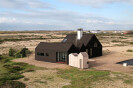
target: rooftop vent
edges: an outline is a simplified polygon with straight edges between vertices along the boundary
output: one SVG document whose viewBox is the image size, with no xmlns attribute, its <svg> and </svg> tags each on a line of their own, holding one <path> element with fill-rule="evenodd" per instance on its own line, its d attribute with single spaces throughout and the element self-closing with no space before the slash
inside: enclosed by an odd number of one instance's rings
<svg viewBox="0 0 133 88">
<path fill-rule="evenodd" d="M 81 28 L 79 29 L 77 29 L 77 39 L 80 40 L 82 38 L 83 34 L 83 29 Z"/>
</svg>

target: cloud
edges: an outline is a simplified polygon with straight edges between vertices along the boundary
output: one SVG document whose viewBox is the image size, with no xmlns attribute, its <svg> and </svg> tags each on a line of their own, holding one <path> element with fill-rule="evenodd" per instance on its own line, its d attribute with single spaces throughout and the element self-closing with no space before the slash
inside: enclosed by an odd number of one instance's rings
<svg viewBox="0 0 133 88">
<path fill-rule="evenodd" d="M 91 29 L 101 29 L 105 30 L 118 29 L 122 29 L 122 27 L 126 29 L 126 28 L 129 29 L 133 28 L 132 23 L 133 25 L 133 23 L 124 21 L 118 21 L 106 18 L 107 17 L 94 16 L 94 15 L 82 13 L 71 11 L 62 10 L 52 9 L 50 9 L 54 7 L 49 4 L 44 2 L 43 2 L 40 0 L 11 0 L 0 0 L 3 3 L 0 3 L 0 7 L 3 8 L 11 8 L 7 11 L 4 11 L 0 13 L 0 30 L 73 30 L 78 28 Z M 119 0 L 94 0 L 96 1 L 88 0 L 70 0 L 72 1 L 67 0 L 67 1 L 83 5 L 97 5 L 98 2 L 100 6 L 101 5 L 105 3 L 111 3 L 121 1 Z M 20 12 L 24 10 L 24 11 L 28 11 L 25 13 L 19 13 L 15 12 L 15 10 L 19 10 Z M 39 9 L 44 9 L 42 10 L 37 10 Z M 45 9 L 49 9 L 50 10 L 45 10 Z M 123 1 L 125 0 L 121 0 Z M 10 10 L 11 9 L 13 10 Z"/>
<path fill-rule="evenodd" d="M 75 4 L 85 6 L 99 7 L 100 7 L 106 4 L 115 3 L 119 2 L 120 3 L 129 3 L 127 4 L 133 3 L 133 0 L 59 0 L 62 1 Z"/>
<path fill-rule="evenodd" d="M 0 23 L 8 23 L 17 22 L 15 18 L 10 18 L 0 17 Z"/>
<path fill-rule="evenodd" d="M 0 2 L 0 7 L 3 8 L 16 9 L 24 9 L 37 8 L 52 8 L 52 6 L 50 4 L 43 2 L 39 0 L 0 0 L 1 4 Z"/>
<path fill-rule="evenodd" d="M 119 24 L 114 22 L 114 21 L 109 20 L 107 21 L 103 20 L 99 20 L 93 19 L 95 20 L 87 20 L 87 23 L 92 24 L 105 24 L 110 25 Z"/>
<path fill-rule="evenodd" d="M 81 28 L 95 30 L 97 29 L 108 30 L 129 29 L 133 28 L 132 23 L 129 24 L 125 22 L 120 22 L 113 20 L 98 16 L 96 16 L 88 14 L 82 14 L 77 12 L 67 11 L 56 10 L 52 10 L 50 11 L 37 11 L 31 12 L 27 14 L 11 13 L 12 12 L 4 13 L 0 13 L 1 16 L 0 21 L 0 30 L 74 30 L 78 28 Z"/>
</svg>

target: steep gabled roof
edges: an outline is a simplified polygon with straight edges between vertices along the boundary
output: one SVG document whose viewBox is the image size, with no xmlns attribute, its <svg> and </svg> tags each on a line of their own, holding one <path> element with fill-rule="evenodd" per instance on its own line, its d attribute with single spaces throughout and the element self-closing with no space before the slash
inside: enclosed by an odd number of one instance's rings
<svg viewBox="0 0 133 88">
<path fill-rule="evenodd" d="M 68 34 L 64 39 L 62 42 L 65 43 L 71 43 L 75 45 L 76 47 L 81 48 L 83 44 L 86 46 L 92 38 L 92 37 L 96 35 L 92 34 L 83 34 L 82 38 L 79 40 L 77 40 L 77 34 Z M 64 42 L 64 40 L 65 40 L 65 41 Z"/>
<path fill-rule="evenodd" d="M 40 42 L 36 48 L 37 49 L 49 50 L 58 51 L 68 51 L 71 47 L 73 44 L 71 43 L 50 43 L 44 42 Z"/>
</svg>

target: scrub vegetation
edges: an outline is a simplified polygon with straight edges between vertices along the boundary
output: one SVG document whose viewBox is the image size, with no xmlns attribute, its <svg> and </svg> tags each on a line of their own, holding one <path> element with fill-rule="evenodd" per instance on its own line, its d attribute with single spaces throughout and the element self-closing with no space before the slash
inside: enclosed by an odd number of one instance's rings
<svg viewBox="0 0 133 88">
<path fill-rule="evenodd" d="M 28 50 L 28 48 L 22 48 L 21 50 L 17 50 L 10 48 L 9 51 L 9 56 L 11 56 L 17 58 L 21 58 L 25 57 L 29 54 L 31 54 L 31 51 Z"/>
<path fill-rule="evenodd" d="M 24 77 L 22 74 L 22 73 L 34 71 L 38 69 L 42 69 L 41 68 L 33 66 L 34 65 L 29 65 L 25 63 L 20 63 L 12 62 L 11 60 L 15 59 L 13 57 L 5 56 L 0 56 L 0 88 L 24 88 L 26 87 L 25 84 L 18 81 L 15 81 Z"/>
<path fill-rule="evenodd" d="M 59 77 L 61 77 L 65 79 L 70 79 L 71 81 L 71 85 L 65 86 L 62 88 L 86 88 L 87 86 L 87 88 L 91 86 L 91 83 L 99 80 L 104 80 L 109 79 L 109 76 L 110 72 L 106 71 L 93 71 L 79 70 L 75 68 L 71 68 L 73 69 L 61 70 L 59 70 L 58 75 L 59 73 Z"/>
<path fill-rule="evenodd" d="M 129 49 L 128 48 L 127 52 L 133 52 L 133 50 Z"/>
</svg>

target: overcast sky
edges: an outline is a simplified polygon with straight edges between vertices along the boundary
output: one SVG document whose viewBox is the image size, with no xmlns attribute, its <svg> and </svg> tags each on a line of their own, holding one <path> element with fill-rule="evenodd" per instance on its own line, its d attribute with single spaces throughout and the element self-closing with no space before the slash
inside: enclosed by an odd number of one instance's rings
<svg viewBox="0 0 133 88">
<path fill-rule="evenodd" d="M 0 0 L 0 30 L 75 30 L 78 28 L 82 28 L 86 30 L 133 30 L 133 0 Z"/>
</svg>

